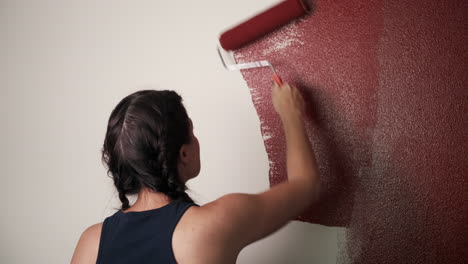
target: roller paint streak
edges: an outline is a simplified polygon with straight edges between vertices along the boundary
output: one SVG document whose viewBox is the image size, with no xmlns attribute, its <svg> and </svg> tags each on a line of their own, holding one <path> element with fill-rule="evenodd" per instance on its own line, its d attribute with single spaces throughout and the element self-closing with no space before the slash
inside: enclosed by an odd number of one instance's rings
<svg viewBox="0 0 468 264">
<path fill-rule="evenodd" d="M 322 201 L 301 216 L 299 220 L 316 222 L 328 225 L 347 226 L 352 209 L 354 181 L 363 168 L 370 166 L 371 158 L 370 145 L 376 107 L 374 98 L 378 85 L 377 43 L 382 24 L 380 16 L 375 14 L 378 9 L 375 3 L 354 7 L 349 2 L 339 5 L 317 5 L 317 9 L 310 17 L 296 21 L 269 36 L 235 53 L 235 57 L 239 63 L 264 58 L 273 63 L 285 81 L 291 80 L 309 95 L 314 102 L 313 114 L 306 123 L 318 159 L 323 181 L 323 189 Z M 280 123 L 271 104 L 271 82 L 264 71 L 243 71 L 244 77 L 251 88 L 253 101 L 260 118 L 267 127 L 261 126 L 262 133 L 273 136 L 265 145 L 271 162 L 275 164 L 275 169 L 270 169 L 270 181 L 273 185 L 286 179 L 284 134 Z M 284 39 L 292 45 L 285 48 L 271 49 L 272 40 L 280 41 Z M 334 8 L 339 8 L 342 13 L 337 17 Z M 369 30 L 369 25 L 375 26 Z"/>
<path fill-rule="evenodd" d="M 272 62 L 283 79 L 294 83 L 303 89 L 314 107 L 307 117 L 306 124 L 319 164 L 324 188 L 320 201 L 301 216 L 298 220 L 329 225 L 347 226 L 346 241 L 339 258 L 339 263 L 468 263 L 468 196 L 468 88 L 467 21 L 464 14 L 468 4 L 463 1 L 438 2 L 396 1 L 332 1 L 318 0 L 312 16 L 299 20 L 263 39 L 238 51 L 235 56 L 238 62 L 266 59 Z M 271 103 L 271 78 L 268 70 L 247 70 L 242 72 L 251 91 L 252 99 L 260 119 L 270 164 L 270 182 L 272 186 L 286 179 L 285 144 L 280 122 Z M 289 31 L 295 32 L 289 45 L 273 50 L 271 40 L 287 36 Z"/>
</svg>

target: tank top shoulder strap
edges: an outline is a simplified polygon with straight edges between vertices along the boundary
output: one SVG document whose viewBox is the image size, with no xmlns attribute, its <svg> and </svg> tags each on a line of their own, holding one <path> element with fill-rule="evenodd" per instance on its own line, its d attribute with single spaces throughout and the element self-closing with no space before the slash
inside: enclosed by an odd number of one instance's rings
<svg viewBox="0 0 468 264">
<path fill-rule="evenodd" d="M 111 230 L 113 226 L 116 226 L 116 221 L 117 223 L 119 219 L 116 215 L 121 211 L 119 211 L 114 214 L 113 215 L 106 218 L 103 223 L 101 232 L 99 246 L 97 259 L 96 264 L 101 264 L 102 262 L 102 258 L 104 247 L 105 240 L 106 241 L 112 241 L 112 237 L 111 239 L 112 234 Z"/>
<path fill-rule="evenodd" d="M 180 200 L 176 200 L 167 205 L 157 209 L 140 212 L 133 212 L 125 213 L 118 211 L 111 216 L 106 218 L 103 223 L 100 240 L 97 260 L 97 264 L 109 263 L 108 259 L 113 259 L 112 255 L 118 254 L 122 252 L 114 252 L 115 246 L 120 244 L 124 245 L 128 240 L 141 241 L 141 243 L 151 243 L 157 247 L 161 252 L 167 252 L 159 256 L 159 259 L 165 259 L 166 263 L 176 263 L 172 247 L 172 239 L 173 233 L 177 225 L 184 214 L 191 206 L 199 206 L 193 203 L 189 203 Z M 139 251 L 138 246 L 131 251 Z M 152 240 L 157 236 L 157 241 Z M 142 244 L 141 247 L 149 247 Z M 147 238 L 142 240 L 142 236 Z M 144 241 L 148 239 L 153 241 Z"/>
<path fill-rule="evenodd" d="M 171 213 L 173 214 L 171 218 L 174 221 L 171 221 L 171 235 L 181 218 L 188 209 L 192 206 L 198 206 L 195 204 L 182 201 L 175 201 L 174 203 L 173 201 L 173 206 L 171 209 L 172 212 Z"/>
</svg>

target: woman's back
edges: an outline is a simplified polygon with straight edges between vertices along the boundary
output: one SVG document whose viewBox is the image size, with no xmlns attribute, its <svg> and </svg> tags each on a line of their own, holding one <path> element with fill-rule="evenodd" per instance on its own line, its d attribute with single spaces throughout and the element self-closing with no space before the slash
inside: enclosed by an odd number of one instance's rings
<svg viewBox="0 0 468 264">
<path fill-rule="evenodd" d="M 253 215 L 242 209 L 242 203 L 250 202 L 244 194 L 231 194 L 200 207 L 194 204 L 179 200 L 168 203 L 161 202 L 159 193 L 146 194 L 145 196 L 149 202 L 144 205 L 134 205 L 126 212 L 119 211 L 109 217 L 102 223 L 95 224 L 83 232 L 71 263 L 168 263 L 191 264 L 222 263 L 226 264 L 235 263 L 239 253 L 244 246 L 249 243 L 243 239 L 246 235 L 240 235 L 242 230 L 253 234 L 262 230 L 256 226 L 262 221 L 252 221 L 252 225 L 243 227 L 243 223 Z M 257 205 L 253 198 L 252 210 Z M 225 210 L 231 208 L 232 215 Z M 143 208 L 155 208 L 147 210 Z"/>
<path fill-rule="evenodd" d="M 187 209 L 194 205 L 193 203 L 188 203 L 181 200 L 177 200 L 159 208 L 151 210 L 139 212 L 127 212 L 119 211 L 106 219 L 102 226 L 99 248 L 97 259 L 97 264 L 106 263 L 122 264 L 131 263 L 139 263 L 143 264 L 148 263 L 176 263 L 172 246 L 172 238 L 174 230 L 180 219 Z"/>
</svg>

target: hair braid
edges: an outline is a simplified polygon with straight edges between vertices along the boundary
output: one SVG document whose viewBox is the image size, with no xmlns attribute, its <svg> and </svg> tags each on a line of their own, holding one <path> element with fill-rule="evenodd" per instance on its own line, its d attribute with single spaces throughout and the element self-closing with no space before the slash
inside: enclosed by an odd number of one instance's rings
<svg viewBox="0 0 468 264">
<path fill-rule="evenodd" d="M 161 167 L 161 174 L 164 184 L 164 191 L 170 198 L 174 200 L 181 199 L 188 202 L 194 202 L 186 193 L 186 185 L 181 182 L 179 178 L 179 175 L 176 161 L 179 153 L 173 150 L 169 151 L 170 149 L 163 145 L 170 141 L 167 139 L 162 141 L 158 157 L 157 162 Z"/>
<path fill-rule="evenodd" d="M 124 190 L 118 190 L 119 196 L 119 198 L 122 203 L 121 210 L 126 210 L 130 207 L 128 198 L 126 196 L 126 191 Z"/>
</svg>

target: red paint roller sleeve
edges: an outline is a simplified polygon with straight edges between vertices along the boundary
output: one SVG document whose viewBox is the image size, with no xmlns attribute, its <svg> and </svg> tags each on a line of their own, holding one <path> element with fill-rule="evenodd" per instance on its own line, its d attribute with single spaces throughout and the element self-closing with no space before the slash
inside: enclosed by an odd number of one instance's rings
<svg viewBox="0 0 468 264">
<path fill-rule="evenodd" d="M 237 49 L 263 36 L 288 23 L 292 20 L 308 13 L 309 9 L 303 0 L 286 0 L 257 15 L 249 20 L 223 33 L 220 37 L 220 45 L 226 50 L 232 50 Z"/>
</svg>

